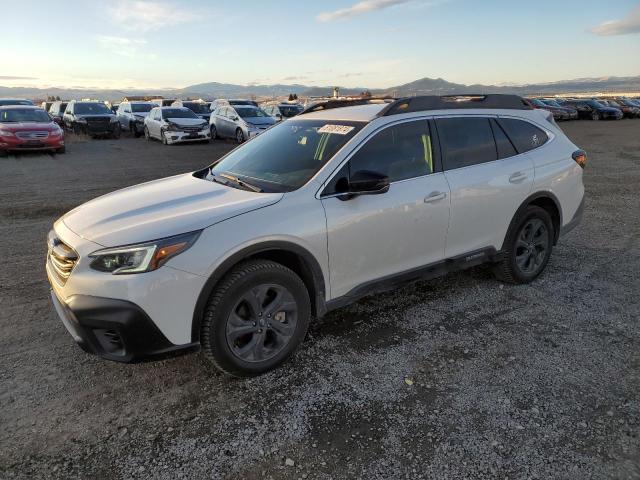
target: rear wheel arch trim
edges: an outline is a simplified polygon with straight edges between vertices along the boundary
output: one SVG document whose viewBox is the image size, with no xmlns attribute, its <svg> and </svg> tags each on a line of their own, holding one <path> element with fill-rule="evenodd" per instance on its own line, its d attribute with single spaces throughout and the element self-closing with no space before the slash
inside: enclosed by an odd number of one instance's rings
<svg viewBox="0 0 640 480">
<path fill-rule="evenodd" d="M 558 225 L 554 232 L 554 239 L 553 244 L 555 245 L 559 237 L 560 230 L 563 224 L 563 214 L 560 202 L 556 196 L 556 195 L 549 191 L 539 191 L 532 194 L 523 201 L 514 214 L 506 232 L 500 251 L 504 251 L 506 243 L 509 233 L 525 210 L 537 200 L 546 199 L 553 201 L 558 212 L 559 220 Z"/>
<path fill-rule="evenodd" d="M 209 277 L 198 295 L 193 314 L 191 330 L 192 342 L 200 342 L 200 329 L 205 307 L 216 286 L 228 272 L 244 260 L 266 252 L 279 251 L 297 256 L 311 273 L 314 292 L 310 297 L 312 305 L 312 313 L 319 317 L 326 313 L 326 294 L 324 274 L 318 261 L 306 248 L 291 242 L 279 240 L 274 240 L 255 244 L 247 247 L 231 255 L 222 262 Z"/>
</svg>

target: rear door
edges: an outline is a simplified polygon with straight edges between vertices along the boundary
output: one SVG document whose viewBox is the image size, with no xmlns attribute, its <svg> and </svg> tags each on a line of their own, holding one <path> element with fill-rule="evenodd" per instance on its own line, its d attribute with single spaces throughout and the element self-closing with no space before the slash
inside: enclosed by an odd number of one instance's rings
<svg viewBox="0 0 640 480">
<path fill-rule="evenodd" d="M 330 266 L 331 298 L 357 294 L 357 289 L 366 288 L 367 284 L 413 270 L 442 260 L 449 217 L 449 189 L 444 175 L 434 160 L 428 120 L 412 120 L 385 127 L 367 140 L 329 182 L 321 197 L 326 214 Z M 358 196 L 347 199 L 339 195 L 341 185 L 348 184 L 349 177 L 362 170 L 368 170 L 388 176 L 391 183 L 388 193 Z"/>
<path fill-rule="evenodd" d="M 495 118 L 475 116 L 449 116 L 436 118 L 436 123 L 442 156 L 444 173 L 451 190 L 451 214 L 445 252 L 447 259 L 491 247 L 500 249 L 508 227 L 516 210 L 529 194 L 533 185 L 534 175 L 533 163 L 526 153 L 519 154 Z"/>
</svg>

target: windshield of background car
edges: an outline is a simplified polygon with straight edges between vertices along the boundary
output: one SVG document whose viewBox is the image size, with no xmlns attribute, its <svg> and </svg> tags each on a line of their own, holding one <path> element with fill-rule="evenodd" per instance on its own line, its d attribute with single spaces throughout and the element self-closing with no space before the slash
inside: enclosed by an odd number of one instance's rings
<svg viewBox="0 0 640 480">
<path fill-rule="evenodd" d="M 536 99 L 532 99 L 531 101 L 535 106 L 542 107 L 547 107 L 547 105 L 543 102 L 540 100 Z"/>
<path fill-rule="evenodd" d="M 239 116 L 243 118 L 250 118 L 269 117 L 266 112 L 259 108 L 253 107 L 245 107 L 235 106 L 235 109 Z"/>
<path fill-rule="evenodd" d="M 552 100 L 548 100 L 544 102 L 550 106 L 557 107 L 561 107 L 561 105 L 556 101 Z"/>
<path fill-rule="evenodd" d="M 601 103 L 594 100 L 590 100 L 590 101 L 585 102 L 589 105 L 596 108 L 602 108 L 606 106 L 602 104 Z"/>
<path fill-rule="evenodd" d="M 139 113 L 143 113 L 148 112 L 153 108 L 155 107 L 155 104 L 133 104 L 131 105 L 132 109 L 132 112 Z"/>
<path fill-rule="evenodd" d="M 0 106 L 21 105 L 33 105 L 31 101 L 25 100 L 0 100 Z"/>
<path fill-rule="evenodd" d="M 212 168 L 212 174 L 228 173 L 257 186 L 268 192 L 283 192 L 292 191 L 302 186 L 318 172 L 365 124 L 358 122 L 352 122 L 324 120 L 289 120 L 271 128 L 230 153 Z"/>
<path fill-rule="evenodd" d="M 288 118 L 292 117 L 296 115 L 301 111 L 298 107 L 292 106 L 280 106 L 279 109 L 283 116 Z"/>
<path fill-rule="evenodd" d="M 112 114 L 113 112 L 105 105 L 101 103 L 76 103 L 74 109 L 74 114 Z"/>
<path fill-rule="evenodd" d="M 209 107 L 205 104 L 194 102 L 190 102 L 186 103 L 186 101 L 183 105 L 193 111 L 197 113 L 210 113 Z"/>
<path fill-rule="evenodd" d="M 28 122 L 41 123 L 48 123 L 52 121 L 48 114 L 44 110 L 28 109 L 8 109 L 0 111 L 0 123 Z"/>
<path fill-rule="evenodd" d="M 162 115 L 164 119 L 171 118 L 199 118 L 194 112 L 189 109 L 185 108 L 172 108 L 168 109 L 164 108 L 162 112 Z"/>
</svg>

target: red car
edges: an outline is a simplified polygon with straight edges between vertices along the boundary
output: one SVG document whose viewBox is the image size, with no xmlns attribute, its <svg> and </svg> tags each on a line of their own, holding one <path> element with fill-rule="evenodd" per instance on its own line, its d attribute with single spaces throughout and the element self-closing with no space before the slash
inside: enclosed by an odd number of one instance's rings
<svg viewBox="0 0 640 480">
<path fill-rule="evenodd" d="M 65 147 L 64 132 L 43 109 L 33 106 L 13 105 L 0 107 L 0 156 L 6 156 L 9 151 L 50 151 L 56 153 L 65 153 Z"/>
</svg>

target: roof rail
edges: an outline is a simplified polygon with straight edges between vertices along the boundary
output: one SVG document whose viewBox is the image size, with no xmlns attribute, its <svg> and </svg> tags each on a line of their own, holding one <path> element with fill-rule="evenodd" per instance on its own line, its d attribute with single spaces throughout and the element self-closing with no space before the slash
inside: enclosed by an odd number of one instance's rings
<svg viewBox="0 0 640 480">
<path fill-rule="evenodd" d="M 393 102 L 396 99 L 392 97 L 373 97 L 369 98 L 347 99 L 333 99 L 318 103 L 311 106 L 302 111 L 299 115 L 319 111 L 336 108 L 372 104 L 380 104 Z"/>
<path fill-rule="evenodd" d="M 516 95 L 498 94 L 463 94 L 459 95 L 433 96 L 424 96 L 408 97 L 396 100 L 385 107 L 378 115 L 379 117 L 398 114 L 431 110 L 464 109 L 506 109 L 529 110 L 533 108 L 527 104 L 522 97 Z"/>
</svg>

